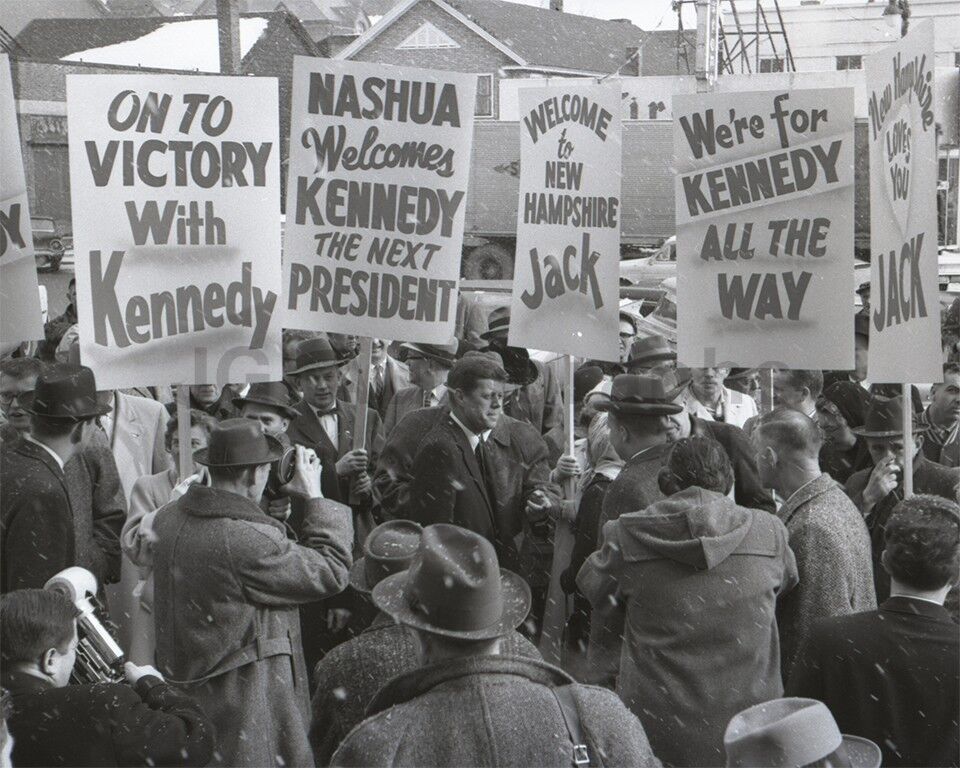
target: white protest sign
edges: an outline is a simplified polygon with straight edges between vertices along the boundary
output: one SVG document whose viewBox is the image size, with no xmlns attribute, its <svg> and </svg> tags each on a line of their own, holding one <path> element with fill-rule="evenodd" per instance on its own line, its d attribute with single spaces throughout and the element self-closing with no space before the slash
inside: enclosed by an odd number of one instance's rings
<svg viewBox="0 0 960 768">
<path fill-rule="evenodd" d="M 854 242 L 853 89 L 832 89 L 674 95 L 678 285 L 677 289 L 678 357 L 682 364 L 697 367 L 725 366 L 848 369 L 853 367 Z"/>
<path fill-rule="evenodd" d="M 938 278 L 937 208 L 936 201 L 937 167 L 934 80 L 934 33 L 932 21 L 920 24 L 896 44 L 866 58 L 865 64 L 869 119 L 871 244 L 871 304 L 868 379 L 880 383 L 938 382 L 942 380 Z"/>
<path fill-rule="evenodd" d="M 101 388 L 173 383 L 192 384 L 279 380 L 282 374 L 280 347 L 280 246 L 278 98 L 277 79 L 126 74 L 122 75 L 67 75 L 71 185 L 82 362 L 94 369 Z"/>
<path fill-rule="evenodd" d="M 286 327 L 347 333 L 443 344 L 454 336 L 466 195 L 469 175 L 476 80 L 474 75 L 302 57 L 294 58 L 290 153 L 284 257 Z"/>
<path fill-rule="evenodd" d="M 7 342 L 43 339 L 44 335 L 37 274 L 34 254 L 30 213 L 21 150 L 9 58 L 5 53 L 0 58 L 0 185 L 0 339 Z"/>
<path fill-rule="evenodd" d="M 615 82 L 599 85 L 584 82 L 556 87 L 521 89 L 521 162 L 516 254 L 509 338 L 510 345 L 546 350 L 582 357 L 615 361 L 619 359 L 618 319 L 619 296 L 621 157 L 620 86 Z"/>
</svg>

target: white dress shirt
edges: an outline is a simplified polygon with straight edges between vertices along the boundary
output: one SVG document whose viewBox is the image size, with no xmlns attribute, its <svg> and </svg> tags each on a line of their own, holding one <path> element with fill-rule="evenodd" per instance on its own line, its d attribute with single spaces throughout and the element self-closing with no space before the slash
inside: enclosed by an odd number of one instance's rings
<svg viewBox="0 0 960 768">
<path fill-rule="evenodd" d="M 434 407 L 439 406 L 447 389 L 446 385 L 441 383 L 434 388 L 428 393 L 429 399 L 427 402 L 426 407 Z"/>
<path fill-rule="evenodd" d="M 339 433 L 338 416 L 335 408 L 327 412 L 322 412 L 311 404 L 310 407 L 316 415 L 321 426 L 334 446 L 339 446 Z"/>
<path fill-rule="evenodd" d="M 482 439 L 485 444 L 492 431 L 491 429 L 483 431 L 479 435 L 475 433 L 466 426 L 451 412 L 450 416 L 453 420 L 461 429 L 469 442 L 471 449 L 475 452 L 478 444 Z"/>
<path fill-rule="evenodd" d="M 30 434 L 27 433 L 23 435 L 23 439 L 34 444 L 39 446 L 52 456 L 55 461 L 62 471 L 64 470 L 64 462 L 60 456 L 51 448 L 45 444 L 34 439 Z"/>
</svg>

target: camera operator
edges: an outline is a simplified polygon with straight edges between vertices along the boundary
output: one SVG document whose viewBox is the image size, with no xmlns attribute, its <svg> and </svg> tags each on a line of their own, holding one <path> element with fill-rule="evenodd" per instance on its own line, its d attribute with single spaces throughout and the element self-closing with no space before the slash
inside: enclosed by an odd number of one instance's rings
<svg viewBox="0 0 960 768">
<path fill-rule="evenodd" d="M 5 595 L 0 602 L 0 651 L 3 663 L 3 686 L 12 692 L 14 710 L 7 723 L 14 740 L 13 763 L 18 766 L 99 766 L 166 765 L 205 766 L 212 757 L 215 738 L 214 727 L 197 702 L 168 685 L 155 668 L 125 663 L 124 670 L 128 685 L 117 683 L 68 685 L 76 658 L 78 638 L 75 606 L 62 594 L 40 589 L 21 589 Z"/>
</svg>

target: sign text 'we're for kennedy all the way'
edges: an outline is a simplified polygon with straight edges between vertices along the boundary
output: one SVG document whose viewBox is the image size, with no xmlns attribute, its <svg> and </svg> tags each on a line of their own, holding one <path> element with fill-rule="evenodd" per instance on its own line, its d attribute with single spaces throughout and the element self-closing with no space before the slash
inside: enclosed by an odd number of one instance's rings
<svg viewBox="0 0 960 768">
<path fill-rule="evenodd" d="M 166 383 L 210 383 L 280 376 L 280 323 L 272 321 L 279 294 L 279 244 L 280 236 L 277 83 L 269 78 L 75 75 L 68 76 L 69 141 L 77 266 L 77 287 L 82 361 L 95 369 L 101 387 Z"/>
<path fill-rule="evenodd" d="M 825 89 L 678 95 L 674 96 L 678 281 L 678 357 L 683 363 L 696 366 L 723 364 L 749 366 L 781 364 L 802 368 L 849 369 L 853 364 L 853 89 Z"/>
</svg>

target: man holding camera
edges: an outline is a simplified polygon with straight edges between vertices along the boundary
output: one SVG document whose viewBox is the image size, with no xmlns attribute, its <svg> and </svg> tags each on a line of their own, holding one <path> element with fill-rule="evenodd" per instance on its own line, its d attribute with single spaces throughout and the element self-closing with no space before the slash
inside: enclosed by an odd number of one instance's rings
<svg viewBox="0 0 960 768">
<path fill-rule="evenodd" d="M 163 765 L 204 766 L 209 762 L 214 750 L 214 728 L 198 704 L 169 685 L 153 667 L 125 663 L 124 670 L 128 685 L 117 683 L 68 685 L 76 659 L 78 640 L 76 607 L 61 593 L 39 589 L 25 589 L 8 593 L 0 603 L 0 648 L 3 664 L 3 686 L 12 692 L 13 711 L 8 724 L 15 741 L 12 761 L 18 766 L 92 766 Z"/>
<path fill-rule="evenodd" d="M 312 765 L 308 739 L 309 697 L 297 606 L 340 593 L 347 585 L 353 535 L 350 509 L 322 497 L 318 457 L 298 445 L 294 478 L 283 491 L 307 499 L 299 542 L 288 538 L 283 524 L 265 514 L 259 504 L 273 464 L 284 454 L 280 442 L 249 419 L 229 419 L 212 431 L 208 447 L 197 452 L 194 460 L 208 468 L 211 487 L 195 484 L 157 516 L 154 567 L 158 666 L 171 682 L 198 698 L 218 729 L 217 760 L 225 766 Z"/>
</svg>

